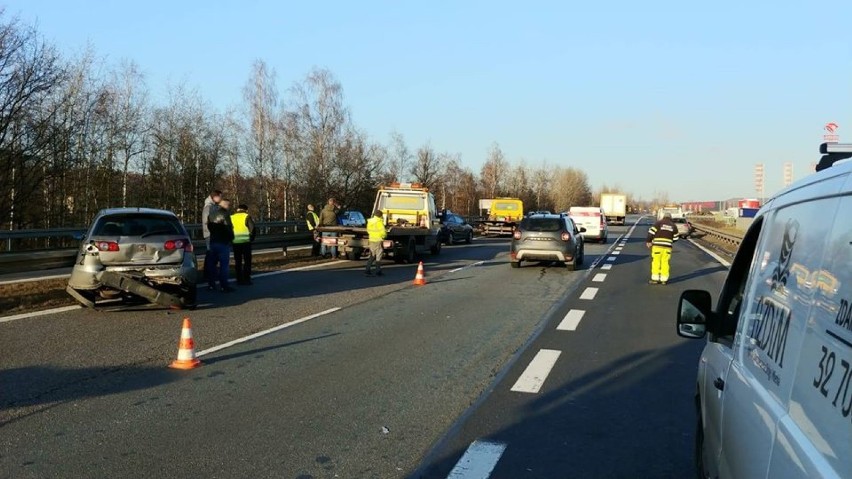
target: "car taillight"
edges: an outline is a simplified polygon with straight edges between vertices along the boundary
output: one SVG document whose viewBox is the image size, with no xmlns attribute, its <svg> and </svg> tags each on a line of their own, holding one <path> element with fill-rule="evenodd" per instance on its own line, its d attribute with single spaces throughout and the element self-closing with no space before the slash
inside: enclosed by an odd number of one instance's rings
<svg viewBox="0 0 852 479">
<path fill-rule="evenodd" d="M 96 248 L 100 251 L 104 251 L 115 252 L 119 251 L 119 246 L 117 242 L 107 241 L 99 241 L 95 243 Z"/>
<path fill-rule="evenodd" d="M 180 239 L 176 240 L 167 240 L 164 244 L 164 250 L 171 251 L 177 249 L 183 249 L 188 252 L 192 252 L 194 248 L 190 240 L 184 239 Z"/>
<path fill-rule="evenodd" d="M 571 239 L 571 235 L 567 232 L 563 232 L 561 235 L 561 239 L 564 241 L 570 241 Z"/>
<path fill-rule="evenodd" d="M 517 240 L 520 240 L 521 238 L 521 233 L 519 230 L 515 230 L 513 234 L 513 238 Z"/>
</svg>

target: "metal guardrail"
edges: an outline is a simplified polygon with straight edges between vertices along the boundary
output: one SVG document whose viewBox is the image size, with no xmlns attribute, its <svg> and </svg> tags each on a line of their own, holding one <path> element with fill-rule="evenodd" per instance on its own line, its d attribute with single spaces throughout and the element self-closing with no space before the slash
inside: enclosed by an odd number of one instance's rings
<svg viewBox="0 0 852 479">
<path fill-rule="evenodd" d="M 72 267 L 79 253 L 79 248 L 41 251 L 0 253 L 0 274 L 6 274 L 16 272 L 25 272 L 68 267 Z M 258 235 L 252 247 L 256 249 L 282 248 L 282 252 L 286 252 L 286 248 L 290 246 L 298 246 L 310 244 L 313 237 L 312 233 L 305 231 L 299 232 L 289 232 L 274 234 Z M 194 251 L 198 255 L 203 255 L 206 251 L 205 240 L 193 240 Z M 295 222 L 270 222 L 263 225 L 268 228 L 292 226 L 296 227 Z M 259 230 L 262 225 L 258 224 Z"/>
<path fill-rule="evenodd" d="M 704 225 L 700 224 L 692 223 L 694 228 L 698 231 L 729 244 L 738 248 L 742 240 L 742 234 L 738 235 Z"/>
</svg>

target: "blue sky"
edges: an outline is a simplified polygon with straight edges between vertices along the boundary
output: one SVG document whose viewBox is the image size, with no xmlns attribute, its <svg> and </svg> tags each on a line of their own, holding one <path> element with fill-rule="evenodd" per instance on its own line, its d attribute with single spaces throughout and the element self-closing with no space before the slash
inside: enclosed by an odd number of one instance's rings
<svg viewBox="0 0 852 479">
<path fill-rule="evenodd" d="M 478 172 L 491 143 L 497 141 L 510 161 L 578 167 L 587 172 L 593 187 L 616 184 L 643 198 L 665 190 L 673 200 L 712 200 L 738 196 L 754 197 L 753 164 L 765 163 L 767 195 L 781 189 L 783 164 L 792 161 L 797 179 L 818 159 L 817 149 L 826 121 L 838 122 L 841 140 L 852 141 L 852 59 L 848 21 L 852 18 L 852 1 L 727 1 L 709 2 L 613 0 L 609 2 L 395 1 L 322 2 L 270 1 L 76 1 L 18 0 L 5 2 L 7 15 L 17 15 L 70 55 L 90 45 L 111 64 L 126 59 L 139 63 L 155 96 L 169 84 L 183 82 L 198 89 L 209 103 L 220 109 L 238 105 L 252 62 L 261 58 L 275 69 L 282 92 L 315 66 L 329 68 L 342 83 L 356 123 L 375 139 L 385 142 L 393 129 L 403 133 L 412 149 L 428 140 L 437 151 L 461 152 L 463 162 Z"/>
</svg>

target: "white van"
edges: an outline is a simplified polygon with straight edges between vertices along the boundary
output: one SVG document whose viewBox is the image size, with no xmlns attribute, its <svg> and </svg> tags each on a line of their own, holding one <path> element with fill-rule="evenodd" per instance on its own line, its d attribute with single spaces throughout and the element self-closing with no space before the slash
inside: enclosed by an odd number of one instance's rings
<svg viewBox="0 0 852 479">
<path fill-rule="evenodd" d="M 601 207 L 571 207 L 568 212 L 570 217 L 576 223 L 578 227 L 583 226 L 586 230 L 582 235 L 586 241 L 598 241 L 606 244 L 608 236 L 608 226 L 606 220 L 606 215 Z"/>
<path fill-rule="evenodd" d="M 792 185 L 767 202 L 759 211 L 743 240 L 713 311 L 708 291 L 686 290 L 679 299 L 678 334 L 688 338 L 710 338 L 699 360 L 695 398 L 697 421 L 695 456 L 699 477 L 724 478 L 774 478 L 852 477 L 852 270 L 852 161 L 828 166 L 834 160 L 852 157 L 852 145 L 831 144 L 821 147 L 823 170 Z"/>
</svg>

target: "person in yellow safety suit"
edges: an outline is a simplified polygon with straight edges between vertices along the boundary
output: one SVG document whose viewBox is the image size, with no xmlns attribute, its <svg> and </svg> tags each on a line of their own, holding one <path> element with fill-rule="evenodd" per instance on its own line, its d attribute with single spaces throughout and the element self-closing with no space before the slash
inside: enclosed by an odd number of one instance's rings
<svg viewBox="0 0 852 479">
<path fill-rule="evenodd" d="M 307 211 L 305 217 L 308 230 L 313 234 L 311 256 L 315 257 L 320 255 L 320 235 L 316 228 L 319 224 L 319 216 L 315 213 L 315 208 L 313 204 L 307 204 Z"/>
<path fill-rule="evenodd" d="M 366 264 L 366 276 L 373 276 L 372 269 L 375 264 L 376 276 L 382 276 L 381 266 L 381 262 L 383 255 L 383 240 L 386 238 L 387 234 L 381 211 L 377 209 L 373 213 L 372 217 L 367 220 L 367 230 L 369 238 L 369 245 L 370 255 Z"/>
<path fill-rule="evenodd" d="M 255 237 L 256 231 L 254 222 L 248 212 L 248 206 L 245 204 L 240 204 L 236 212 L 230 216 L 233 227 L 234 237 L 232 246 L 233 250 L 237 284 L 242 285 L 251 285 L 252 255 L 252 243 Z"/>
<path fill-rule="evenodd" d="M 673 243 L 677 234 L 677 226 L 673 223 L 671 213 L 665 213 L 663 218 L 657 221 L 648 231 L 646 242 L 646 246 L 651 249 L 652 262 L 651 267 L 651 275 L 650 284 L 667 284 L 670 274 L 670 260 L 672 251 Z"/>
</svg>

